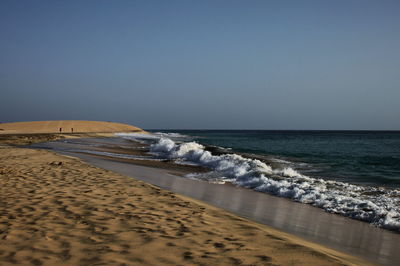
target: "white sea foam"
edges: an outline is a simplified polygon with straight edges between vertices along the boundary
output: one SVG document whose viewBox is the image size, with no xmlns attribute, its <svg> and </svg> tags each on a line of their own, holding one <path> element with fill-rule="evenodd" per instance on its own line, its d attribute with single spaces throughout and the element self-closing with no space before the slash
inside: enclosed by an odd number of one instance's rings
<svg viewBox="0 0 400 266">
<path fill-rule="evenodd" d="M 282 169 L 275 169 L 259 160 L 246 158 L 236 154 L 213 155 L 201 144 L 194 142 L 177 143 L 168 138 L 160 137 L 155 143 L 150 146 L 150 151 L 162 157 L 176 160 L 182 163 L 192 163 L 207 167 L 214 171 L 210 174 L 190 175 L 191 178 L 205 179 L 215 183 L 223 183 L 227 182 L 254 190 L 288 198 L 300 202 L 319 207 L 329 212 L 339 214 L 356 219 L 368 222 L 379 227 L 400 231 L 400 190 L 395 190 L 369 186 L 360 186 L 336 181 L 313 178 L 303 175 L 289 166 Z"/>
<path fill-rule="evenodd" d="M 189 136 L 178 133 L 174 133 L 172 132 L 170 133 L 157 132 L 153 133 L 116 133 L 113 135 L 117 136 L 122 137 L 126 139 L 136 140 L 157 140 L 161 138 L 170 138 L 174 139 L 183 138 L 189 138 Z"/>
<path fill-rule="evenodd" d="M 153 134 L 160 137 L 169 138 L 188 138 L 189 136 L 182 134 L 173 132 L 169 133 L 160 132 L 157 132 L 153 133 Z"/>
<path fill-rule="evenodd" d="M 126 139 L 137 140 L 158 140 L 160 137 L 156 135 L 152 134 L 136 133 L 114 133 L 115 137 L 116 136 L 122 137 Z"/>
</svg>

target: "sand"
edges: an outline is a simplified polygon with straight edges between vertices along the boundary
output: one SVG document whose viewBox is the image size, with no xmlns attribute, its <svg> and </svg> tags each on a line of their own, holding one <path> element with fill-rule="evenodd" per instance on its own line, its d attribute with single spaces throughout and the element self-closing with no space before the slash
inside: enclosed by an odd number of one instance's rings
<svg viewBox="0 0 400 266">
<path fill-rule="evenodd" d="M 4 123 L 0 123 L 0 134 L 23 134 L 46 133 L 93 133 L 126 132 L 140 132 L 144 130 L 130 125 L 118 123 L 111 122 L 91 121 L 69 120 L 59 120 L 57 121 L 42 121 L 24 122 Z"/>
<path fill-rule="evenodd" d="M 366 265 L 362 260 L 309 242 L 237 216 L 230 213 L 184 196 L 173 193 L 135 179 L 89 165 L 76 158 L 56 154 L 50 151 L 16 147 L 18 145 L 67 138 L 107 136 L 114 131 L 142 131 L 138 128 L 126 125 L 95 122 L 73 121 L 47 121 L 9 124 L 0 124 L 4 134 L 0 136 L 0 265 L 30 265 L 212 265 Z M 67 127 L 81 125 L 81 130 L 91 133 L 57 134 L 48 134 L 54 127 Z M 47 134 L 37 134 L 43 131 Z"/>
<path fill-rule="evenodd" d="M 308 242 L 245 219 L 195 200 L 166 191 L 140 181 L 89 165 L 76 158 L 58 155 L 50 151 L 11 147 L 3 144 L 0 148 L 0 264 L 65 265 L 161 265 L 167 264 L 178 265 L 335 265 L 367 264 L 358 259 Z"/>
</svg>

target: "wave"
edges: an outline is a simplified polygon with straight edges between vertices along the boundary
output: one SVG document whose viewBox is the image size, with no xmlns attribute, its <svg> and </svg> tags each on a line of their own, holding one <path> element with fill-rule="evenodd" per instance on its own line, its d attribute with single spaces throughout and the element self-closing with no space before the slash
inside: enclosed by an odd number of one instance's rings
<svg viewBox="0 0 400 266">
<path fill-rule="evenodd" d="M 205 180 L 216 183 L 231 183 L 243 187 L 291 199 L 295 201 L 312 205 L 323 209 L 329 212 L 368 222 L 376 226 L 400 232 L 400 190 L 377 187 L 353 185 L 348 183 L 309 177 L 300 173 L 291 167 L 273 168 L 260 160 L 247 158 L 237 154 L 228 154 L 214 155 L 201 144 L 194 142 L 177 143 L 170 138 L 156 137 L 150 147 L 150 152 L 164 158 L 200 165 L 211 169 L 213 173 L 203 174 L 192 174 L 187 177 Z"/>
<path fill-rule="evenodd" d="M 159 136 L 159 137 L 170 138 L 189 138 L 189 136 L 187 135 L 182 134 L 178 133 L 171 132 L 171 133 L 158 132 L 154 132 L 153 134 Z"/>
<path fill-rule="evenodd" d="M 123 138 L 137 141 L 138 140 L 156 140 L 160 139 L 160 137 L 156 135 L 152 134 L 144 133 L 114 133 L 115 136 L 123 137 Z"/>
</svg>

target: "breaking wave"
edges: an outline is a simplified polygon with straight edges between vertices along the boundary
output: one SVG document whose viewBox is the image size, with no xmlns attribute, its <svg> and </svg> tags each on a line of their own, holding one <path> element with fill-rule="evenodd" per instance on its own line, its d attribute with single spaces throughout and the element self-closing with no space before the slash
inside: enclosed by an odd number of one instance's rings
<svg viewBox="0 0 400 266">
<path fill-rule="evenodd" d="M 156 135 L 152 134 L 140 133 L 114 133 L 115 136 L 124 137 L 122 138 L 133 140 L 156 140 L 160 139 L 160 137 Z"/>
<path fill-rule="evenodd" d="M 204 174 L 192 174 L 187 177 L 211 181 L 217 183 L 231 183 L 243 187 L 291 199 L 295 201 L 312 205 L 323 209 L 329 212 L 368 222 L 376 226 L 400 232 L 400 190 L 369 186 L 362 186 L 341 182 L 308 177 L 288 166 L 281 169 L 275 169 L 260 160 L 247 158 L 236 154 L 230 154 L 214 155 L 205 149 L 204 145 L 194 142 L 177 143 L 169 138 L 155 136 L 154 142 L 150 147 L 150 151 L 163 158 L 200 165 L 212 169 L 212 173 Z M 131 139 L 133 136 L 125 136 Z"/>
<path fill-rule="evenodd" d="M 171 133 L 158 132 L 154 132 L 153 134 L 159 136 L 159 137 L 172 138 L 189 138 L 189 136 L 178 133 L 171 132 Z"/>
</svg>

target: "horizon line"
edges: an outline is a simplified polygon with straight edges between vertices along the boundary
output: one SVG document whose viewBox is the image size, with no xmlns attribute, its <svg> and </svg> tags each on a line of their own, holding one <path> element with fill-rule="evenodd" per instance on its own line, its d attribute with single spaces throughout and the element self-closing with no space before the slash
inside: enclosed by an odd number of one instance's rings
<svg viewBox="0 0 400 266">
<path fill-rule="evenodd" d="M 142 128 L 145 130 L 153 130 L 151 131 L 158 130 L 169 130 L 186 131 L 190 130 L 201 131 L 361 131 L 359 132 L 364 131 L 362 132 L 369 131 L 377 131 L 386 132 L 391 131 L 396 132 L 400 132 L 400 129 L 191 129 L 173 128 L 169 129 L 155 128 Z"/>
</svg>

